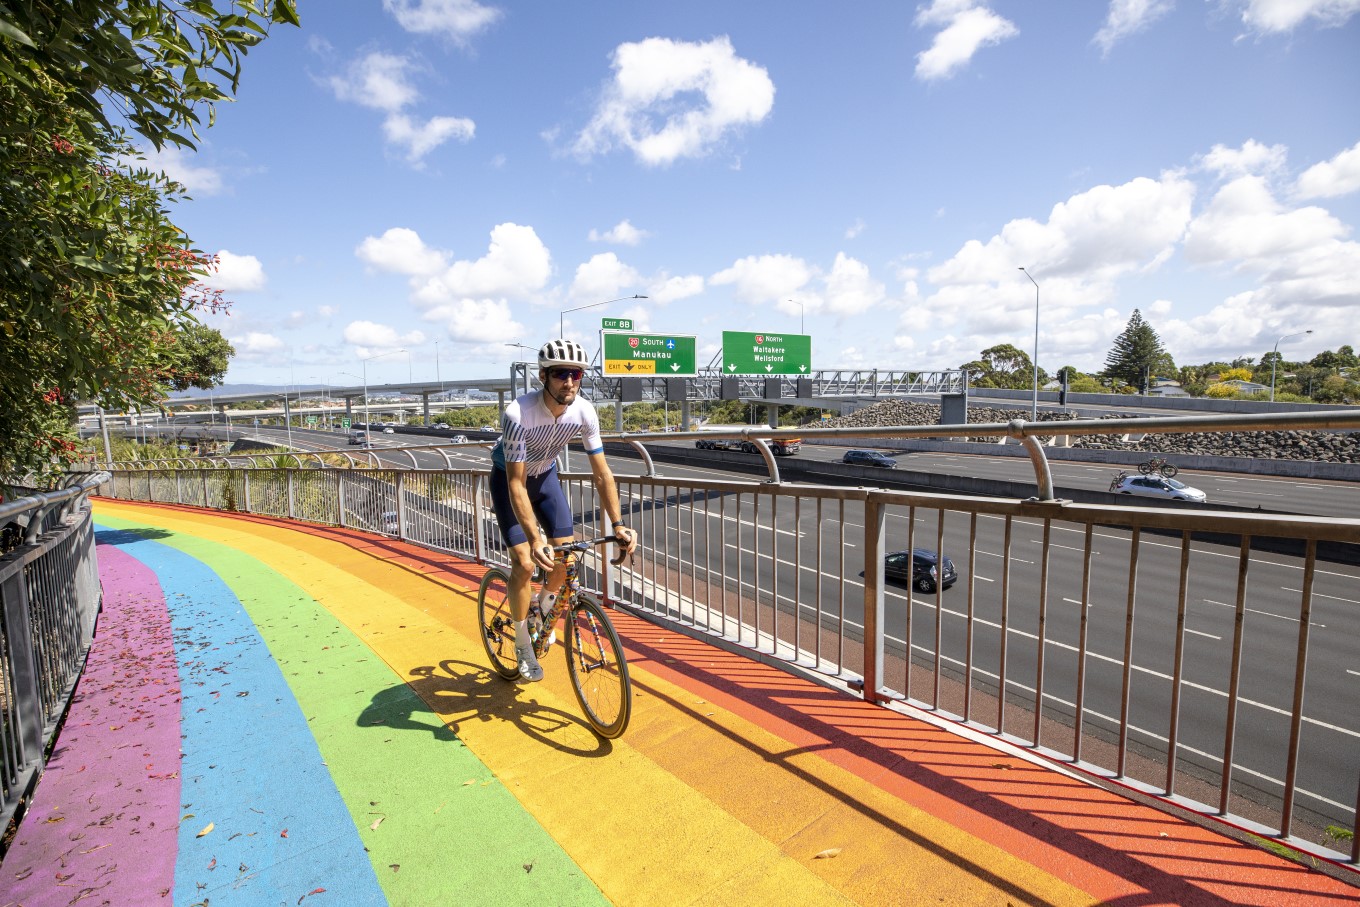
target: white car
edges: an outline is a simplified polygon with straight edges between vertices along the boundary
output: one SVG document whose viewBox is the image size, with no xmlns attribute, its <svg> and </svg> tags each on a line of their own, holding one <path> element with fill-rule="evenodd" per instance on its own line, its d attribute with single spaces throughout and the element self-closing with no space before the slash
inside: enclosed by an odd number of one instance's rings
<svg viewBox="0 0 1360 907">
<path fill-rule="evenodd" d="M 1174 479 L 1155 475 L 1144 476 L 1121 473 L 1111 484 L 1110 489 L 1111 493 L 1126 494 L 1172 500 L 1180 500 L 1204 503 L 1207 499 L 1205 492 Z"/>
<path fill-rule="evenodd" d="M 394 429 L 391 427 L 386 427 L 381 431 L 385 434 L 394 434 Z"/>
</svg>

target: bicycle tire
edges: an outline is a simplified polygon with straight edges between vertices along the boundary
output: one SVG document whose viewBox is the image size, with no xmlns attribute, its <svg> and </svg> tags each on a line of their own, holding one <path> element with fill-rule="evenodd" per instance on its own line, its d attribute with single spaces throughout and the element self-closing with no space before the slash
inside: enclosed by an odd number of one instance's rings
<svg viewBox="0 0 1360 907">
<path fill-rule="evenodd" d="M 576 697 L 589 723 L 600 736 L 606 739 L 616 739 L 625 732 L 631 716 L 631 686 L 626 659 L 618 636 L 606 612 L 593 600 L 581 594 L 571 608 L 565 630 L 568 671 Z"/>
<path fill-rule="evenodd" d="M 515 680 L 519 678 L 518 663 L 515 654 L 515 630 L 508 600 L 508 575 L 504 570 L 492 568 L 484 576 L 478 592 L 478 618 L 483 644 L 493 669 L 505 680 Z"/>
<path fill-rule="evenodd" d="M 1140 463 L 1138 467 L 1140 473 L 1145 476 L 1152 474 L 1153 469 L 1150 461 L 1148 462 Z"/>
<path fill-rule="evenodd" d="M 1178 473 L 1178 467 L 1168 463 L 1162 466 L 1160 470 L 1162 476 L 1169 479 L 1175 477 Z"/>
</svg>

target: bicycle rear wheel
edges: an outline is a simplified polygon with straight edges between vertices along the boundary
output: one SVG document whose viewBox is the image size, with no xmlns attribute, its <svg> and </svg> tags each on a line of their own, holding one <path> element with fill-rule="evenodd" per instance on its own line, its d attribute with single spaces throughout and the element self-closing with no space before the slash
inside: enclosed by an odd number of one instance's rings
<svg viewBox="0 0 1360 907">
<path fill-rule="evenodd" d="M 1142 475 L 1150 475 L 1153 470 L 1153 466 L 1151 462 L 1140 463 L 1138 467 L 1139 471 Z"/>
<path fill-rule="evenodd" d="M 568 670 L 575 694 L 589 722 L 601 737 L 614 740 L 623 734 L 629 722 L 631 711 L 631 686 L 625 656 L 618 636 L 604 610 L 595 601 L 579 595 L 569 613 L 566 632 Z"/>
<path fill-rule="evenodd" d="M 478 596 L 478 612 L 483 644 L 492 666 L 501 677 L 508 680 L 519 679 L 519 673 L 515 650 L 515 628 L 508 601 L 508 575 L 502 570 L 493 568 L 487 571 L 481 583 Z"/>
<path fill-rule="evenodd" d="M 1178 474 L 1178 467 L 1168 463 L 1163 465 L 1160 470 L 1162 475 L 1167 478 L 1172 478 Z"/>
</svg>

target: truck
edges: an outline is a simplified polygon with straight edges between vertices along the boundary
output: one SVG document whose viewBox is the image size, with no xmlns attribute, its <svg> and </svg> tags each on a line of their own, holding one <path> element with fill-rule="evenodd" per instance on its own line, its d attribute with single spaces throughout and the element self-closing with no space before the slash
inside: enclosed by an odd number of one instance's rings
<svg viewBox="0 0 1360 907">
<path fill-rule="evenodd" d="M 696 440 L 696 448 L 714 450 L 729 450 L 747 453 L 758 453 L 758 445 L 752 441 L 737 439 Z M 788 456 L 797 452 L 801 445 L 801 439 L 795 438 L 768 439 L 772 453 L 777 456 Z"/>
</svg>

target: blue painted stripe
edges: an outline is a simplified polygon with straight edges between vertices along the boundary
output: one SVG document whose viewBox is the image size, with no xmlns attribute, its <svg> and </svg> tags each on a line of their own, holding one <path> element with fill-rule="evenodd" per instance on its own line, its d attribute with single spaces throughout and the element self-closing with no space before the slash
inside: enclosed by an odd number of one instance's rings
<svg viewBox="0 0 1360 907">
<path fill-rule="evenodd" d="M 182 692 L 181 814 L 173 900 L 175 904 L 294 903 L 319 888 L 341 897 L 346 905 L 383 905 L 387 903 L 351 817 L 325 765 L 305 719 L 271 653 L 236 596 L 215 572 L 198 560 L 164 544 L 148 540 L 132 541 L 130 533 L 101 531 L 101 540 L 111 541 L 155 571 L 167 595 Z"/>
</svg>

